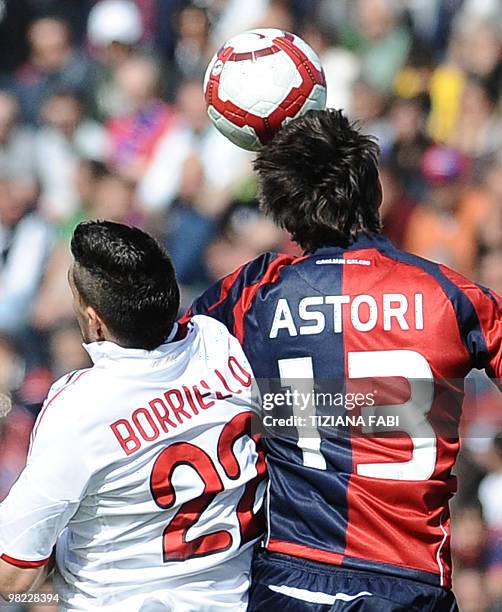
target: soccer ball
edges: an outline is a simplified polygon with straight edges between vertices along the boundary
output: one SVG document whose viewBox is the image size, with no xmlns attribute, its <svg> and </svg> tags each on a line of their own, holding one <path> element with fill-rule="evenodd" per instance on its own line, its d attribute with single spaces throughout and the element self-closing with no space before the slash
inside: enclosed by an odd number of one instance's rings
<svg viewBox="0 0 502 612">
<path fill-rule="evenodd" d="M 211 60 L 204 77 L 204 91 L 209 116 L 218 130 L 236 145 L 248 150 L 255 151 L 272 138 L 282 125 L 312 109 L 324 109 L 326 102 L 326 84 L 324 72 L 318 57 L 312 49 L 299 37 L 281 30 L 269 28 L 251 30 L 234 37 L 224 44 Z"/>
</svg>

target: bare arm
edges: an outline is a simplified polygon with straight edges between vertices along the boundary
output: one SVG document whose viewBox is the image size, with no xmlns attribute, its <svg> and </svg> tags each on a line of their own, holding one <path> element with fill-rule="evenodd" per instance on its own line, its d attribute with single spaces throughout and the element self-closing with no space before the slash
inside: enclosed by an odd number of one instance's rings
<svg viewBox="0 0 502 612">
<path fill-rule="evenodd" d="M 53 558 L 43 566 L 39 567 L 21 568 L 0 559 L 0 596 L 6 598 L 7 594 L 25 593 L 38 588 L 43 584 L 52 570 L 53 566 Z"/>
</svg>

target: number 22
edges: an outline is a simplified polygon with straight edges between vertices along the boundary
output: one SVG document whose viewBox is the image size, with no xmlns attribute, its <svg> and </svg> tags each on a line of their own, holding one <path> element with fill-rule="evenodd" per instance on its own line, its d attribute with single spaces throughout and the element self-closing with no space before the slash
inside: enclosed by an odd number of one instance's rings
<svg viewBox="0 0 502 612">
<path fill-rule="evenodd" d="M 169 509 L 175 504 L 176 496 L 172 481 L 173 474 L 178 466 L 187 465 L 196 470 L 204 485 L 203 493 L 197 497 L 182 504 L 163 533 L 163 562 L 182 561 L 227 550 L 232 544 L 232 534 L 225 529 L 201 535 L 191 540 L 187 540 L 187 531 L 194 526 L 219 493 L 224 490 L 224 484 L 212 458 L 204 449 L 187 442 L 178 442 L 172 444 L 162 451 L 155 461 L 150 480 L 150 488 L 154 501 L 160 508 Z M 255 516 L 253 509 L 257 489 L 266 472 L 265 457 L 257 434 L 252 434 L 251 427 L 254 416 L 252 412 L 244 412 L 237 415 L 224 426 L 219 438 L 217 450 L 219 463 L 228 479 L 237 480 L 241 472 L 239 463 L 233 449 L 235 441 L 244 436 L 248 436 L 254 440 L 258 457 L 256 464 L 257 476 L 246 483 L 243 494 L 237 506 L 237 518 L 240 530 L 242 544 L 258 537 L 262 530 L 263 522 L 263 506 Z"/>
</svg>

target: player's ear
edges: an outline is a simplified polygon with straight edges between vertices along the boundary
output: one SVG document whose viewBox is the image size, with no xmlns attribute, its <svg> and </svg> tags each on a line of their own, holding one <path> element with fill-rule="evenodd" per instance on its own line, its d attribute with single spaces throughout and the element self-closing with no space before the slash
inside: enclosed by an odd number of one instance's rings
<svg viewBox="0 0 502 612">
<path fill-rule="evenodd" d="M 88 321 L 88 327 L 91 337 L 97 341 L 102 341 L 107 339 L 107 329 L 105 324 L 95 309 L 91 306 L 86 306 L 86 314 Z"/>
</svg>

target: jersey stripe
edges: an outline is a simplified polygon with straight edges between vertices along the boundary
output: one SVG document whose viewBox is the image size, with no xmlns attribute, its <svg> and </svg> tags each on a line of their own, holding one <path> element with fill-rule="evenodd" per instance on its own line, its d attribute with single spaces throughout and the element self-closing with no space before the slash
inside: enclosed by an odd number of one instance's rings
<svg viewBox="0 0 502 612">
<path fill-rule="evenodd" d="M 490 289 L 484 286 L 477 283 L 476 284 L 476 285 L 492 302 L 497 309 L 500 309 L 501 305 L 498 302 L 496 298 Z"/>
<path fill-rule="evenodd" d="M 241 273 L 241 272 L 244 267 L 244 264 L 222 280 L 220 290 L 220 294 L 218 300 L 208 308 L 208 314 L 214 310 L 228 298 L 230 290 L 237 279 Z"/>
<path fill-rule="evenodd" d="M 5 554 L 1 554 L 0 558 L 7 563 L 16 567 L 25 569 L 30 568 L 36 568 L 41 567 L 45 565 L 50 561 L 50 557 L 42 560 L 34 561 L 26 561 L 17 559 Z"/>
<path fill-rule="evenodd" d="M 234 325 L 233 332 L 235 336 L 241 344 L 244 340 L 244 317 L 251 306 L 256 295 L 259 289 L 267 284 L 272 284 L 276 282 L 283 267 L 287 265 L 293 265 L 304 258 L 302 257 L 292 261 L 291 256 L 285 255 L 278 255 L 270 264 L 262 277 L 254 284 L 244 288 L 239 299 L 236 303 L 233 310 L 234 320 Z"/>
<path fill-rule="evenodd" d="M 441 555 L 443 547 L 448 539 L 448 533 L 443 524 L 444 512 L 440 519 L 440 527 L 443 534 L 443 538 L 438 548 L 436 555 L 436 559 L 438 564 L 440 575 L 440 585 L 443 586 L 445 585 L 445 576 L 444 578 L 445 570 Z"/>
<path fill-rule="evenodd" d="M 334 565 L 341 565 L 344 559 L 344 555 L 323 550 L 290 542 L 272 539 L 268 543 L 267 550 L 270 552 L 280 553 L 323 563 L 326 563 Z"/>
<path fill-rule="evenodd" d="M 71 386 L 81 378 L 85 374 L 91 371 L 92 367 L 81 371 L 75 377 L 73 372 L 68 382 L 60 389 L 56 393 L 51 399 L 46 402 L 41 411 L 38 417 L 33 430 L 31 438 L 33 440 L 35 436 L 41 421 L 46 412 L 49 407 L 58 396 L 65 390 Z"/>
</svg>

